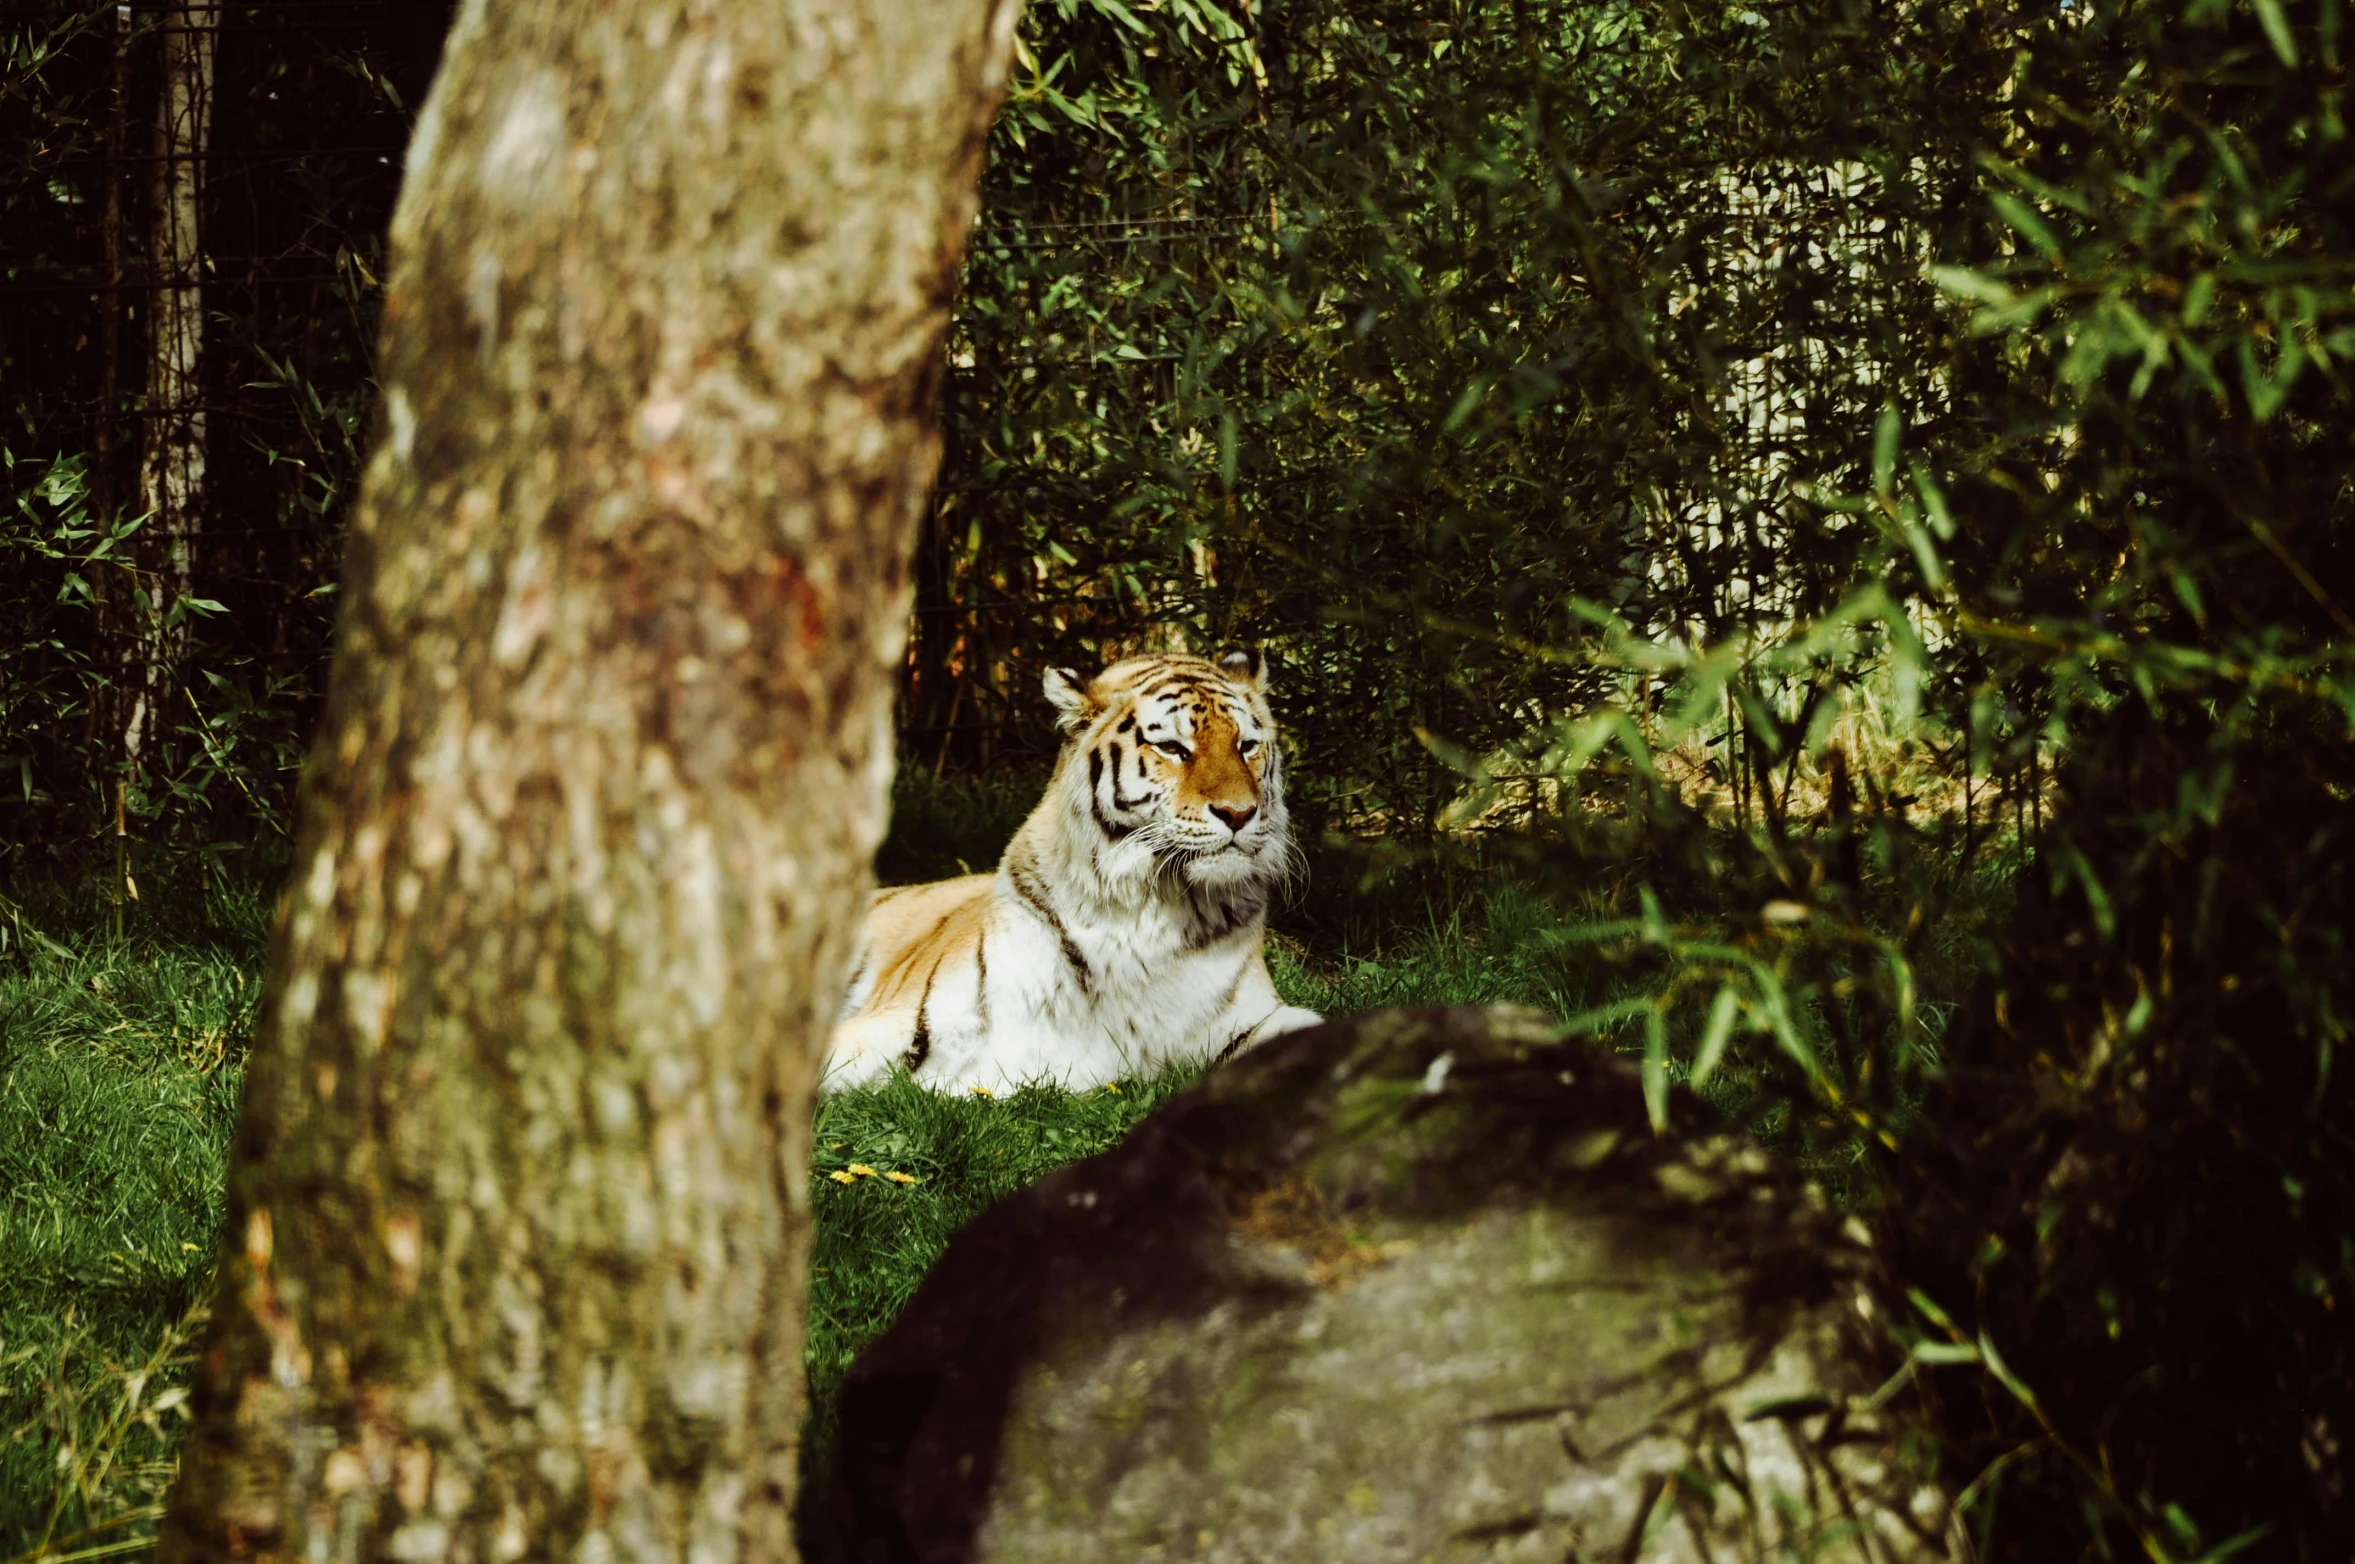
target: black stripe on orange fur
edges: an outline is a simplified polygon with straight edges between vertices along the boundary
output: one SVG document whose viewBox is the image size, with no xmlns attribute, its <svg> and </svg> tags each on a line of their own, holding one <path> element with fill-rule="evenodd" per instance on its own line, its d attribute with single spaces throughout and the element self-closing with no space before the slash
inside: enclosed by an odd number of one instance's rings
<svg viewBox="0 0 2355 1564">
<path fill-rule="evenodd" d="M 976 935 L 975 959 L 976 963 L 976 984 L 975 1011 L 983 1029 L 988 1027 L 987 996 L 986 927 Z"/>
<path fill-rule="evenodd" d="M 928 1018 L 929 998 L 938 973 L 938 963 L 936 962 L 920 998 L 910 1044 L 903 1057 L 904 1068 L 912 1075 L 929 1059 L 932 1047 Z"/>
</svg>

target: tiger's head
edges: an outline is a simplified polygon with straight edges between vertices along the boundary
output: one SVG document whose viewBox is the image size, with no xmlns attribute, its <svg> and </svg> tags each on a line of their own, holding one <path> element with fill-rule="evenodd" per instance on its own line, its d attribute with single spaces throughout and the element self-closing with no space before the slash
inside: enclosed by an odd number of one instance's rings
<svg viewBox="0 0 2355 1564">
<path fill-rule="evenodd" d="M 1257 652 L 1237 652 L 1215 662 L 1190 656 L 1151 656 L 1124 660 L 1089 680 L 1066 668 L 1049 671 L 1044 688 L 1069 739 L 1058 765 L 1058 783 L 1072 800 L 1071 828 L 1099 831 L 1108 849 L 1098 859 L 1126 860 L 1139 872 L 1178 871 L 1190 885 L 1205 890 L 1241 890 L 1283 878 L 1291 849 L 1276 728 L 1266 696 L 1266 667 Z"/>
</svg>

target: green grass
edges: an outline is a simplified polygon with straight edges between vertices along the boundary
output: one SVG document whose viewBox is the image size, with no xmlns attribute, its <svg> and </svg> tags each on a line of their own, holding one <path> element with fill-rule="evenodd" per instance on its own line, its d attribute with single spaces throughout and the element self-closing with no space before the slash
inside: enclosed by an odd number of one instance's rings
<svg viewBox="0 0 2355 1564">
<path fill-rule="evenodd" d="M 1603 915 L 1599 908 L 1563 913 L 1522 887 L 1508 882 L 1491 888 L 1473 904 L 1444 910 L 1426 905 L 1421 921 L 1350 927 L 1332 945 L 1309 946 L 1278 932 L 1269 943 L 1270 972 L 1286 1000 L 1332 1016 L 1380 1007 L 1512 1003 L 1532 1006 L 1560 1016 L 1592 1004 L 1597 975 L 1582 951 L 1552 938 L 1565 924 Z"/>
<path fill-rule="evenodd" d="M 240 1073 L 265 953 L 269 894 L 255 886 L 205 897 L 152 887 L 117 945 L 98 899 L 50 897 L 0 920 L 0 1284 L 0 1562 L 50 1558 L 149 1536 L 183 1414 L 176 1401 L 209 1278 Z M 957 1227 L 994 1202 L 1066 1162 L 1107 1149 L 1190 1077 L 1179 1071 L 1077 1096 L 1035 1086 L 1005 1098 L 944 1098 L 901 1079 L 828 1099 L 819 1112 L 813 1181 L 816 1222 L 806 1358 L 812 1396 L 811 1459 L 824 1463 L 834 1390 L 858 1350 L 890 1324 Z M 1370 1006 L 1512 999 L 1562 1010 L 1575 1000 L 1566 969 L 1532 938 L 1552 919 L 1533 899 L 1502 891 L 1478 910 L 1383 934 L 1387 945 L 1318 953 L 1279 939 L 1270 963 L 1287 998 L 1336 1013 Z M 922 784 L 903 790 L 890 865 L 921 875 L 988 861 L 1027 805 L 1017 798 L 963 797 Z"/>
<path fill-rule="evenodd" d="M 190 1337 L 208 1289 L 227 1155 L 265 936 L 268 896 L 250 888 L 224 896 L 175 895 L 154 887 L 121 945 L 107 939 L 104 909 L 92 900 L 51 897 L 7 910 L 8 951 L 0 954 L 0 1559 L 51 1556 L 135 1541 L 150 1530 L 154 1504 L 169 1480 Z"/>
<path fill-rule="evenodd" d="M 822 1103 L 817 1121 L 813 1205 L 816 1220 L 805 1345 L 811 1405 L 804 1476 L 813 1483 L 824 1474 L 835 1392 L 857 1352 L 892 1322 L 959 1226 L 999 1200 L 1067 1162 L 1109 1149 L 1158 1104 L 1190 1082 L 1192 1071 L 1172 1070 L 1156 1078 L 1076 1095 L 1037 1085 L 1002 1098 L 940 1095 L 898 1074 L 883 1083 L 830 1097 Z"/>
<path fill-rule="evenodd" d="M 256 886 L 209 896 L 157 887 L 132 915 L 126 941 L 110 942 L 104 905 L 92 896 L 0 905 L 0 1564 L 138 1542 L 169 1475 L 190 1334 L 207 1288 L 240 1071 L 259 986 L 270 895 Z M 1107 1149 L 1188 1078 L 1174 1073 L 1085 1094 L 1035 1087 L 1001 1098 L 938 1096 L 901 1078 L 827 1099 L 816 1122 L 815 1231 L 806 1354 L 812 1403 L 808 1456 L 815 1476 L 828 1458 L 833 1396 L 854 1355 L 893 1321 L 957 1227 L 994 1202 L 1066 1162 Z M 1558 910 L 1498 870 L 1458 871 L 1453 897 L 1403 881 L 1367 894 L 1336 866 L 1321 871 L 1316 901 L 1274 921 L 1308 935 L 1271 940 L 1270 965 L 1285 998 L 1336 1015 L 1379 1006 L 1515 1001 L 1563 1015 L 1609 1000 L 1618 979 L 1588 945 L 1555 937 L 1602 908 Z M 988 865 L 1030 805 L 1036 782 L 940 786 L 919 775 L 895 788 L 893 831 L 878 866 L 889 881 L 927 878 Z M 1740 1116 L 1741 1072 L 1725 1070 L 1711 1098 Z"/>
</svg>

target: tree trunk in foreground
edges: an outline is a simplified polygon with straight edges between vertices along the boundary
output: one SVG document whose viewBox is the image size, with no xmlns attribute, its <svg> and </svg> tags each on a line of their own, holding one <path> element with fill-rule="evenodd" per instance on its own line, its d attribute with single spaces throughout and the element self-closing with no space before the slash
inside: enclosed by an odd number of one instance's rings
<svg viewBox="0 0 2355 1564">
<path fill-rule="evenodd" d="M 420 124 L 396 221 L 382 363 L 386 417 L 349 547 L 341 639 L 247 1089 L 214 1326 L 161 1553 L 166 1559 L 788 1559 L 792 1546 L 811 1087 L 884 813 L 891 672 L 903 635 L 905 555 L 938 454 L 929 419 L 942 332 L 1013 20 L 1011 0 L 612 0 L 597 6 L 469 0 Z"/>
</svg>

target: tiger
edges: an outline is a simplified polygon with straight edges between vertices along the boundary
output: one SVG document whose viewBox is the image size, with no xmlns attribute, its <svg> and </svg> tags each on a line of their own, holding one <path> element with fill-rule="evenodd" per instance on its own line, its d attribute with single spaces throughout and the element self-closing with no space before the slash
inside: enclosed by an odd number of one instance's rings
<svg viewBox="0 0 2355 1564">
<path fill-rule="evenodd" d="M 1276 727 L 1267 698 L 1267 664 L 1257 652 L 1235 652 L 1217 660 L 1177 655 L 1131 657 L 1086 680 L 1069 668 L 1049 669 L 1042 683 L 1065 740 L 1042 798 L 1013 836 L 994 872 L 881 891 L 872 901 L 830 1042 L 823 1086 L 830 1092 L 873 1082 L 902 1067 L 915 1081 L 941 1091 L 998 1093 L 1040 1082 L 1080 1091 L 1152 1074 L 1166 1063 L 1219 1060 L 1279 1034 L 1320 1024 L 1322 1017 L 1279 998 L 1264 960 L 1265 915 L 1294 862 Z"/>
</svg>

